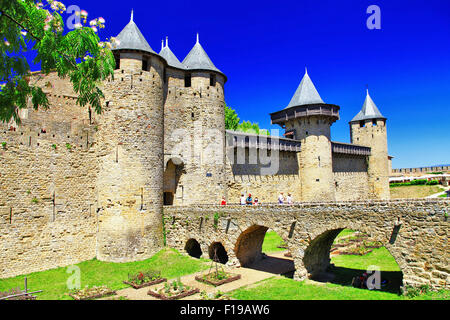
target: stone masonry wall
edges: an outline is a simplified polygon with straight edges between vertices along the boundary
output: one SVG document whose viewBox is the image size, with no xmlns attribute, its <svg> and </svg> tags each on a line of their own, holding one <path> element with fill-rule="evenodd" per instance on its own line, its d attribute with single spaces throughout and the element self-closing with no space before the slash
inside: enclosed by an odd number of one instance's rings
<svg viewBox="0 0 450 320">
<path fill-rule="evenodd" d="M 0 278 L 13 277 L 21 274 L 70 265 L 94 258 L 97 226 L 96 203 L 96 189 L 97 163 L 93 147 L 95 143 L 95 123 L 90 124 L 88 110 L 76 105 L 74 93 L 69 90 L 70 86 L 66 80 L 57 79 L 54 74 L 50 74 L 45 80 L 40 80 L 49 97 L 50 109 L 35 111 L 30 107 L 21 111 L 22 121 L 20 125 L 13 123 L 1 125 L 0 142 L 6 145 L 0 148 L 0 188 L 1 192 L 0 205 Z M 94 114 L 91 121 L 95 120 Z"/>
<path fill-rule="evenodd" d="M 368 198 L 369 190 L 367 168 L 367 157 L 338 154 L 333 153 L 333 170 L 335 186 L 335 196 L 337 201 L 343 201 L 364 200 Z"/>
</svg>

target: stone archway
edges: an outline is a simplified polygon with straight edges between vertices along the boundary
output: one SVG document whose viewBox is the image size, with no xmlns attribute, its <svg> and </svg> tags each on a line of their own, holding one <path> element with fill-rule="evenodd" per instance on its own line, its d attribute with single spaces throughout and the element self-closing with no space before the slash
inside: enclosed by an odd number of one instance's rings
<svg viewBox="0 0 450 320">
<path fill-rule="evenodd" d="M 183 172 L 184 164 L 183 160 L 175 157 L 168 160 L 165 167 L 164 174 L 164 205 L 168 206 L 176 204 L 175 202 L 179 200 L 179 199 L 183 200 L 184 195 L 182 194 L 183 192 L 179 190 L 178 186 L 181 176 Z"/>
<path fill-rule="evenodd" d="M 253 225 L 240 234 L 236 242 L 234 251 L 237 259 L 242 267 L 253 269 L 270 273 L 288 276 L 288 277 L 292 277 L 295 271 L 295 265 L 293 260 L 285 257 L 284 254 L 278 256 L 274 253 L 267 255 L 262 251 L 267 232 L 270 228 L 258 225 Z M 278 234 L 274 229 L 274 232 Z"/>
<path fill-rule="evenodd" d="M 199 259 L 203 254 L 201 248 L 201 247 L 198 241 L 194 239 L 189 239 L 186 244 L 185 247 L 185 251 L 192 257 Z"/>
<path fill-rule="evenodd" d="M 304 251 L 304 255 L 302 261 L 307 273 L 309 279 L 315 280 L 321 282 L 330 282 L 350 286 L 353 278 L 367 272 L 367 268 L 360 267 L 359 261 L 355 267 L 348 265 L 337 267 L 331 263 L 331 249 L 336 238 L 345 228 L 338 228 L 325 231 L 321 233 L 309 242 L 309 244 Z M 396 255 L 391 253 L 392 248 L 390 244 L 375 235 L 368 233 L 366 228 L 363 234 L 369 237 L 371 241 L 378 241 L 384 244 L 384 247 L 398 266 L 401 271 L 388 271 L 380 269 L 382 279 L 388 281 L 389 285 L 382 290 L 399 292 L 402 285 L 403 277 L 403 272 L 397 260 Z M 373 263 L 368 265 L 377 267 L 376 263 Z M 356 232 L 359 228 L 350 228 Z M 364 256 L 360 256 L 361 261 L 366 258 Z M 370 268 L 370 270 L 379 270 Z"/>
<path fill-rule="evenodd" d="M 209 258 L 214 261 L 218 262 L 222 264 L 226 264 L 229 260 L 228 254 L 227 253 L 222 243 L 218 242 L 213 242 L 209 248 Z"/>
<path fill-rule="evenodd" d="M 264 226 L 254 225 L 249 228 L 241 233 L 236 242 L 235 249 L 235 254 L 240 263 L 242 267 L 246 267 L 259 260 L 262 258 L 262 247 L 266 233 L 270 229 Z"/>
</svg>

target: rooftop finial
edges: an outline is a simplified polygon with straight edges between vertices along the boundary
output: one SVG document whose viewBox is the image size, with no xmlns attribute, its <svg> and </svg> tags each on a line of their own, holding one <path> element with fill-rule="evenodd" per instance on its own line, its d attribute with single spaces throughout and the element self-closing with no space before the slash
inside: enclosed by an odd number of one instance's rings
<svg viewBox="0 0 450 320">
<path fill-rule="evenodd" d="M 130 21 L 134 22 L 134 13 L 133 8 L 131 12 L 131 17 Z"/>
<path fill-rule="evenodd" d="M 166 36 L 166 47 L 170 46 L 169 45 L 168 36 Z"/>
<path fill-rule="evenodd" d="M 306 66 L 305 69 L 305 74 L 308 75 L 308 71 Z"/>
<path fill-rule="evenodd" d="M 165 49 L 164 48 L 164 40 L 163 38 L 162 43 L 161 50 Z"/>
<path fill-rule="evenodd" d="M 199 33 L 197 31 L 197 43 L 199 43 Z"/>
<path fill-rule="evenodd" d="M 369 94 L 369 87 L 366 83 L 366 90 L 368 96 Z"/>
</svg>

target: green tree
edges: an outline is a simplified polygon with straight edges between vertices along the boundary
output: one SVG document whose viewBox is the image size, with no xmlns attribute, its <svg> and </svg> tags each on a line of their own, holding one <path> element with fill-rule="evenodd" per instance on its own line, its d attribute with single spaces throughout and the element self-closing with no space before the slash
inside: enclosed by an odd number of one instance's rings
<svg viewBox="0 0 450 320">
<path fill-rule="evenodd" d="M 114 73 L 115 62 L 110 42 L 102 42 L 96 33 L 97 27 L 104 28 L 104 22 L 102 18 L 90 21 L 91 27 L 86 27 L 80 24 L 75 25 L 75 30 L 63 34 L 64 24 L 61 15 L 66 9 L 62 2 L 48 0 L 46 5 L 38 1 L 32 0 L 0 0 L 0 112 L 0 121 L 7 122 L 13 119 L 20 124 L 19 110 L 27 107 L 27 103 L 30 96 L 34 108 L 47 108 L 49 104 L 48 100 L 42 89 L 35 84 L 38 80 L 51 72 L 56 72 L 60 78 L 69 78 L 73 86 L 74 91 L 78 94 L 77 104 L 82 107 L 89 105 L 93 107 L 97 113 L 101 113 L 101 100 L 104 96 L 98 85 Z M 41 66 L 40 77 L 31 76 L 29 63 L 26 56 L 30 49 L 38 53 L 32 62 Z M 81 11 L 81 20 L 86 24 L 87 12 Z"/>
<path fill-rule="evenodd" d="M 229 107 L 225 104 L 225 124 L 226 130 L 231 130 L 236 131 L 238 128 L 240 120 L 235 110 Z"/>
</svg>

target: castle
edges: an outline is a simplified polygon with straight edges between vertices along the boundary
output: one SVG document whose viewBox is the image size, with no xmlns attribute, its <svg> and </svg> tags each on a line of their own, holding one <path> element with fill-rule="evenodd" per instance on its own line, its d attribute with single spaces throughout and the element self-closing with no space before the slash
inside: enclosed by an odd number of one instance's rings
<svg viewBox="0 0 450 320">
<path fill-rule="evenodd" d="M 105 98 L 102 115 L 76 106 L 76 97 L 68 80 L 59 79 L 54 73 L 44 77 L 37 73 L 32 75 L 48 96 L 51 108 L 35 111 L 31 106 L 21 111 L 22 124 L 2 124 L 0 158 L 2 196 L 0 200 L 0 275 L 4 277 L 66 265 L 94 258 L 105 261 L 122 262 L 146 259 L 163 247 L 163 205 L 218 204 L 223 196 L 231 203 L 237 202 L 241 194 L 251 192 L 264 203 L 275 202 L 280 192 L 291 192 L 295 200 L 304 202 L 376 199 L 389 199 L 389 165 L 387 143 L 386 120 L 368 94 L 361 112 L 350 122 L 351 144 L 331 141 L 331 125 L 339 119 L 340 106 L 324 103 L 307 73 L 287 108 L 271 114 L 272 123 L 280 125 L 285 137 L 267 137 L 225 130 L 224 87 L 228 77 L 212 63 L 197 37 L 197 43 L 181 63 L 170 49 L 167 40 L 159 54 L 152 49 L 131 17 L 131 21 L 117 37 L 119 41 L 113 50 L 116 60 L 114 77 L 101 85 Z"/>
</svg>

